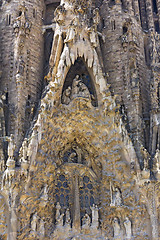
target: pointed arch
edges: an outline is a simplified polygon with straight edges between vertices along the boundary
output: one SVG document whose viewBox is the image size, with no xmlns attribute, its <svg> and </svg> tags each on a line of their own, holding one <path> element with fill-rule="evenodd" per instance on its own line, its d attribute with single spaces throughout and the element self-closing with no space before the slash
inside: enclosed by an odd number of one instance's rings
<svg viewBox="0 0 160 240">
<path fill-rule="evenodd" d="M 81 80 L 81 81 L 88 89 L 91 97 L 91 101 L 93 106 L 96 107 L 98 106 L 98 101 L 97 96 L 96 89 L 88 70 L 87 69 L 85 62 L 83 58 L 79 58 L 75 61 L 74 65 L 71 65 L 70 69 L 67 74 L 66 78 L 64 82 L 62 92 L 62 97 L 64 92 L 67 88 L 72 88 L 73 82 L 73 81 L 75 78 L 77 74 Z M 63 100 L 62 98 L 62 102 L 63 104 Z"/>
</svg>

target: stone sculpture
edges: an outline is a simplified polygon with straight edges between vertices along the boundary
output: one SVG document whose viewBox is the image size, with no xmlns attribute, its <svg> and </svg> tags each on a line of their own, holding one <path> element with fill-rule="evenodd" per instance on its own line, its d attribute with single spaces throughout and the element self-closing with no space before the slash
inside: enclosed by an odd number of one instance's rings
<svg viewBox="0 0 160 240">
<path fill-rule="evenodd" d="M 70 212 L 69 208 L 66 209 L 65 218 L 65 227 L 66 227 L 70 229 L 71 227 L 71 219 Z"/>
<path fill-rule="evenodd" d="M 81 97 L 88 99 L 92 98 L 91 97 L 90 93 L 87 86 L 81 81 L 83 80 L 81 80 L 79 75 L 75 75 L 77 76 L 73 79 L 72 85 L 72 89 L 70 86 L 65 90 L 64 91 L 62 97 L 62 103 L 67 105 L 71 102 L 70 101 L 74 99 L 74 98 Z"/>
<path fill-rule="evenodd" d="M 88 229 L 90 226 L 91 220 L 88 214 L 86 213 L 82 219 L 82 229 Z"/>
<path fill-rule="evenodd" d="M 14 152 L 15 148 L 14 137 L 12 133 L 11 135 L 8 139 L 8 143 L 9 141 L 8 146 L 8 156 L 9 158 L 13 159 Z"/>
<path fill-rule="evenodd" d="M 37 213 L 35 213 L 32 218 L 31 225 L 31 229 L 34 233 L 37 229 L 37 220 L 38 222 L 37 216 L 38 218 Z"/>
<path fill-rule="evenodd" d="M 121 234 L 121 229 L 118 218 L 116 216 L 113 220 L 113 224 L 114 234 L 114 238 L 119 238 Z"/>
<path fill-rule="evenodd" d="M 68 105 L 70 103 L 71 99 L 70 100 L 71 92 L 71 87 L 69 86 L 64 92 L 62 98 L 62 103 Z"/>
<path fill-rule="evenodd" d="M 97 230 L 99 223 L 99 216 L 98 209 L 97 205 L 92 204 L 94 205 L 91 207 L 92 213 L 92 227 L 96 228 Z"/>
<path fill-rule="evenodd" d="M 112 184 L 110 184 L 111 198 L 111 202 L 110 206 L 114 206 L 115 207 L 116 206 L 117 207 L 122 205 L 122 198 L 121 193 L 119 188 L 117 187 L 112 186 Z"/>
<path fill-rule="evenodd" d="M 132 229 L 131 222 L 128 217 L 126 217 L 124 223 L 125 231 L 126 235 L 126 239 L 131 239 L 132 235 Z"/>
<path fill-rule="evenodd" d="M 56 206 L 56 224 L 58 227 L 63 226 L 63 221 L 64 213 L 61 214 L 60 212 L 61 208 L 59 201 Z"/>
</svg>

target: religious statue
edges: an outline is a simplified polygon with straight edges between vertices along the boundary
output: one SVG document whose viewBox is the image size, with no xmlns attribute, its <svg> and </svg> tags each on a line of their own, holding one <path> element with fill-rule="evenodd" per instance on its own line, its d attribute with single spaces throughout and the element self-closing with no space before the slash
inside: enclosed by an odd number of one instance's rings
<svg viewBox="0 0 160 240">
<path fill-rule="evenodd" d="M 74 23 L 73 25 L 73 21 L 72 21 L 69 28 L 67 32 L 66 38 L 64 42 L 65 43 L 73 41 L 76 35 Z"/>
<path fill-rule="evenodd" d="M 131 239 L 132 233 L 132 229 L 131 222 L 128 217 L 126 217 L 124 223 L 125 231 L 126 235 L 126 239 Z"/>
<path fill-rule="evenodd" d="M 45 202 L 45 205 L 47 203 L 48 199 L 48 189 L 47 185 L 45 185 L 41 196 L 41 201 Z"/>
<path fill-rule="evenodd" d="M 155 157 L 154 155 L 153 166 L 153 171 L 155 171 L 159 172 L 160 170 L 160 152 L 158 148 L 156 151 Z"/>
<path fill-rule="evenodd" d="M 90 98 L 90 93 L 86 85 L 81 81 L 79 83 L 79 95 L 85 98 L 89 98 L 88 99 Z"/>
<path fill-rule="evenodd" d="M 45 235 L 45 225 L 43 220 L 41 218 L 39 225 L 39 231 L 41 235 L 41 237 L 44 237 Z"/>
<path fill-rule="evenodd" d="M 98 209 L 97 205 L 92 204 L 94 205 L 91 207 L 92 213 L 92 227 L 96 228 L 97 229 L 99 224 L 98 219 L 99 221 L 99 216 Z"/>
<path fill-rule="evenodd" d="M 84 84 L 82 80 L 81 80 L 79 75 L 75 75 L 77 76 L 73 79 L 72 85 L 72 89 L 70 86 L 65 90 L 64 91 L 62 97 L 62 103 L 67 105 L 71 102 L 70 101 L 77 97 L 81 97 L 85 98 L 90 99 L 92 98 L 94 101 L 94 96 L 91 96 L 90 91 L 89 93 L 88 87 Z"/>
<path fill-rule="evenodd" d="M 143 170 L 147 170 L 149 167 L 150 154 L 148 152 L 142 145 L 140 149 L 144 160 L 144 165 Z"/>
<path fill-rule="evenodd" d="M 75 163 L 76 159 L 74 158 L 78 155 L 74 152 L 72 152 L 69 157 L 68 160 L 69 163 Z"/>
<path fill-rule="evenodd" d="M 13 158 L 15 148 L 14 137 L 12 133 L 11 135 L 8 139 L 9 143 L 8 144 L 8 156 L 9 158 Z"/>
<path fill-rule="evenodd" d="M 64 213 L 61 214 L 60 212 L 61 208 L 59 201 L 56 206 L 56 225 L 59 226 L 63 226 L 63 221 Z"/>
<path fill-rule="evenodd" d="M 72 99 L 78 95 L 79 89 L 79 85 L 78 87 L 80 80 L 79 79 L 79 75 L 75 75 L 77 76 L 73 79 L 72 88 L 72 92 L 71 99 Z"/>
<path fill-rule="evenodd" d="M 69 208 L 66 209 L 66 213 L 65 216 L 66 214 L 65 219 L 65 226 L 69 227 L 70 229 L 71 227 L 71 221 L 70 212 Z"/>
<path fill-rule="evenodd" d="M 114 235 L 115 238 L 120 237 L 121 233 L 121 229 L 118 218 L 116 216 L 113 220 L 113 223 Z"/>
<path fill-rule="evenodd" d="M 63 93 L 62 99 L 62 103 L 68 105 L 70 103 L 71 99 L 70 100 L 71 92 L 71 87 L 69 86 Z"/>
<path fill-rule="evenodd" d="M 91 220 L 88 214 L 86 213 L 82 219 L 82 229 L 88 229 L 90 226 Z"/>
<path fill-rule="evenodd" d="M 37 213 L 35 213 L 32 218 L 31 225 L 32 232 L 33 230 L 35 232 L 37 229 L 37 223 L 38 221 L 37 216 L 38 218 Z"/>
<path fill-rule="evenodd" d="M 23 143 L 22 146 L 22 159 L 25 160 L 27 159 L 28 145 L 27 138 L 25 138 Z"/>
<path fill-rule="evenodd" d="M 115 187 L 111 185 L 113 184 L 110 184 L 111 198 L 111 202 L 110 206 L 115 206 L 113 207 L 117 206 L 121 206 L 122 204 L 122 198 L 121 193 L 119 188 L 117 187 L 113 188 Z"/>
<path fill-rule="evenodd" d="M 72 90 L 71 99 L 76 98 L 74 97 L 79 97 L 90 98 L 90 93 L 87 87 L 82 81 L 79 76 L 80 75 L 76 75 L 76 76 L 73 80 L 72 86 Z"/>
</svg>

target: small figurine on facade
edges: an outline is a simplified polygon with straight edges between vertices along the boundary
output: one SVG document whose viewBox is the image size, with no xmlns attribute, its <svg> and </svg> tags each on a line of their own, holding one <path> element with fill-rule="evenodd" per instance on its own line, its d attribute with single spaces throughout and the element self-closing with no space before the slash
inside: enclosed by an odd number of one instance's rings
<svg viewBox="0 0 160 240">
<path fill-rule="evenodd" d="M 37 216 L 38 218 L 37 213 L 35 213 L 32 218 L 31 225 L 31 229 L 34 233 L 37 229 L 37 223 L 38 221 Z"/>
<path fill-rule="evenodd" d="M 56 206 L 56 225 L 59 226 L 63 226 L 63 221 L 64 213 L 61 214 L 60 212 L 61 208 L 59 201 Z"/>
<path fill-rule="evenodd" d="M 92 204 L 94 205 L 91 207 L 92 213 L 92 227 L 96 228 L 97 230 L 99 223 L 99 216 L 98 209 L 97 205 Z"/>
<path fill-rule="evenodd" d="M 68 105 L 70 103 L 71 99 L 70 100 L 71 92 L 71 87 L 69 86 L 63 93 L 62 99 L 62 103 Z"/>
<path fill-rule="evenodd" d="M 113 220 L 113 224 L 114 234 L 114 238 L 119 238 L 120 240 L 121 234 L 121 229 L 118 218 L 116 216 Z"/>
<path fill-rule="evenodd" d="M 128 217 L 126 217 L 124 223 L 125 231 L 126 235 L 126 239 L 131 239 L 132 235 L 132 229 L 131 222 Z"/>
<path fill-rule="evenodd" d="M 43 220 L 41 218 L 39 225 L 39 230 L 41 237 L 41 239 L 43 239 L 45 235 L 45 225 Z"/>
<path fill-rule="evenodd" d="M 160 172 L 160 152 L 158 148 L 156 151 L 156 153 L 153 160 L 153 171 L 155 171 Z"/>
<path fill-rule="evenodd" d="M 66 227 L 70 229 L 71 227 L 71 219 L 70 212 L 69 208 L 66 209 L 65 218 L 65 227 Z"/>
<path fill-rule="evenodd" d="M 80 80 L 79 79 L 79 75 L 75 75 L 77 76 L 73 79 L 72 88 L 72 92 L 71 99 L 75 99 L 73 98 L 76 97 L 78 95 L 79 91 L 79 85 L 78 87 Z"/>
<path fill-rule="evenodd" d="M 88 214 L 86 213 L 82 219 L 82 229 L 89 229 L 91 221 L 91 220 Z"/>
<path fill-rule="evenodd" d="M 113 184 L 110 184 L 111 198 L 111 202 L 110 206 L 115 206 L 113 207 L 117 206 L 115 207 L 122 206 L 123 203 L 122 198 L 121 192 L 119 188 L 117 187 L 113 188 L 115 187 L 111 185 Z"/>
<path fill-rule="evenodd" d="M 15 148 L 14 137 L 12 133 L 8 139 L 9 143 L 8 144 L 8 157 L 12 159 L 13 159 L 14 152 Z"/>
</svg>

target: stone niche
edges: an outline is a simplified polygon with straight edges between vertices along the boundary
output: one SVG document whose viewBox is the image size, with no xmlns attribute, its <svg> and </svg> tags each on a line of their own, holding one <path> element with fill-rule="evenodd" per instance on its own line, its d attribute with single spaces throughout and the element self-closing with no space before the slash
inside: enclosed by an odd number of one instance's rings
<svg viewBox="0 0 160 240">
<path fill-rule="evenodd" d="M 70 98 L 72 101 L 72 96 L 73 94 L 75 98 L 76 97 L 80 96 L 78 97 L 90 98 L 92 105 L 92 106 L 97 107 L 98 105 L 98 103 L 96 91 L 94 84 L 88 71 L 84 61 L 82 58 L 78 58 L 75 63 L 76 64 L 72 65 L 68 73 L 65 81 L 64 84 L 62 92 L 62 103 L 64 103 L 64 96 L 66 92 L 66 90 L 69 90 L 70 92 Z M 75 88 L 75 84 L 77 88 L 77 91 L 74 89 Z M 75 81 L 77 77 L 77 85 Z M 75 97 L 75 93 L 72 92 L 74 91 L 74 92 L 76 91 L 76 95 Z"/>
</svg>

